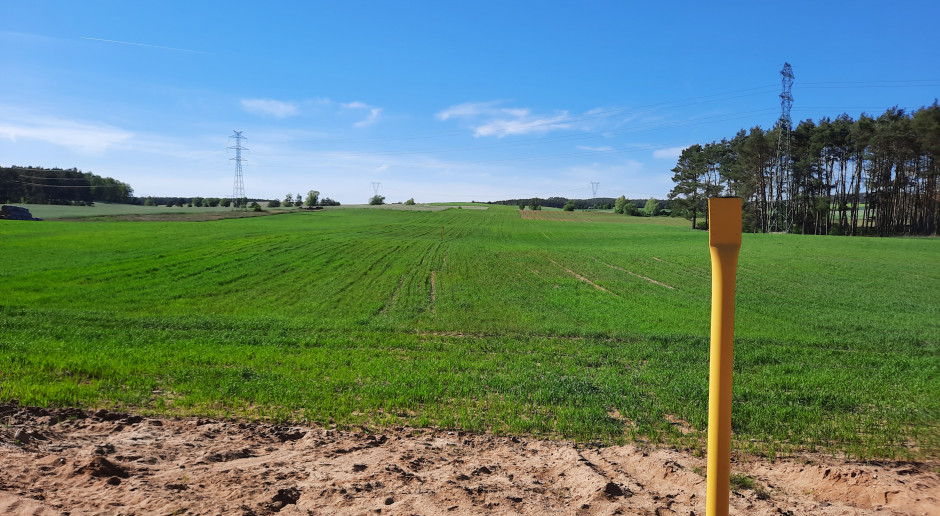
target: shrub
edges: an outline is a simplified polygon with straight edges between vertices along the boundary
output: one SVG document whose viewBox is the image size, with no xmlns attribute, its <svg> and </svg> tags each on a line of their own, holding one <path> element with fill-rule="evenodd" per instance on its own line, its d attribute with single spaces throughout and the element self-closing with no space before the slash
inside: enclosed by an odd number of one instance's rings
<svg viewBox="0 0 940 516">
<path fill-rule="evenodd" d="M 404 205 L 414 205 L 416 204 L 413 198 L 410 198 L 404 202 Z"/>
</svg>

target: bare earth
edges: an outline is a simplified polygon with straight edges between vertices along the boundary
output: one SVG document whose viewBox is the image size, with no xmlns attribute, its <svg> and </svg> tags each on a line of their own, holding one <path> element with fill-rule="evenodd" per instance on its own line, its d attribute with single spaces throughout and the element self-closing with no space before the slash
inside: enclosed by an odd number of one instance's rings
<svg viewBox="0 0 940 516">
<path fill-rule="evenodd" d="M 195 419 L 156 419 L 104 411 L 54 410 L 0 404 L 0 514 L 275 514 L 540 514 L 657 514 L 704 515 L 705 491 L 704 460 L 669 449 L 646 449 L 636 446 L 593 447 L 567 442 L 468 434 L 462 432 L 395 428 L 377 432 L 348 432 L 317 428 Z M 937 463 L 851 463 L 824 456 L 805 456 L 770 463 L 759 458 L 733 464 L 733 470 L 755 478 L 758 489 L 731 493 L 732 514 L 815 514 L 824 515 L 889 514 L 940 514 L 940 477 Z"/>
</svg>

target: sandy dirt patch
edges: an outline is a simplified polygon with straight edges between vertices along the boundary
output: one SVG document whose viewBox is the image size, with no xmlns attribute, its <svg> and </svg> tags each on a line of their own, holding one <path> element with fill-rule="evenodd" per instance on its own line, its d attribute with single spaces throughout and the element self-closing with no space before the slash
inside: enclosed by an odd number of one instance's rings
<svg viewBox="0 0 940 516">
<path fill-rule="evenodd" d="M 197 419 L 162 419 L 104 411 L 54 410 L 0 404 L 0 514 L 56 515 L 61 514 L 391 514 L 395 515 L 546 514 L 608 515 L 618 514 L 703 515 L 705 491 L 704 460 L 674 450 L 624 446 L 598 447 L 568 442 L 469 434 L 455 431 L 394 428 L 379 430 L 344 431 L 308 426 L 292 426 Z M 732 513 L 764 515 L 795 514 L 846 515 L 853 514 L 938 514 L 940 499 L 939 463 L 850 463 L 823 456 L 806 456 L 769 463 L 761 458 L 733 464 L 733 471 L 753 477 L 759 489 L 745 489 L 731 494 Z"/>
</svg>

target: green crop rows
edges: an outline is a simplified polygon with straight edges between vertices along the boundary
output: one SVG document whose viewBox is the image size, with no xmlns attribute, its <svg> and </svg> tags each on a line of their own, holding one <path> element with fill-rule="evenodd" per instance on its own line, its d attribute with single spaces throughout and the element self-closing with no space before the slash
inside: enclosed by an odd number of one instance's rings
<svg viewBox="0 0 940 516">
<path fill-rule="evenodd" d="M 0 399 L 29 404 L 121 408 L 164 414 L 195 414 L 372 426 L 408 424 L 608 442 L 643 440 L 701 449 L 707 418 L 710 269 L 706 232 L 603 213 L 575 221 L 523 220 L 514 208 L 492 206 L 488 210 L 455 208 L 433 212 L 347 209 L 206 222 L 3 222 L 0 312 Z M 802 449 L 838 452 L 864 457 L 937 457 L 940 443 L 940 240 L 845 238 L 769 234 L 744 236 L 738 280 L 733 425 L 737 450 L 776 454 Z"/>
</svg>

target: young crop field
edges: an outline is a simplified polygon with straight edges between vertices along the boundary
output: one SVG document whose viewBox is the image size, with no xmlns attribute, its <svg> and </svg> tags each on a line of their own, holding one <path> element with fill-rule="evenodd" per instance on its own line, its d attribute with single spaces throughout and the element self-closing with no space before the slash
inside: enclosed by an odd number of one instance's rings
<svg viewBox="0 0 940 516">
<path fill-rule="evenodd" d="M 194 414 L 371 426 L 412 425 L 613 442 L 643 440 L 702 450 L 707 420 L 710 272 L 707 234 L 674 219 L 646 219 L 599 213 L 542 212 L 541 220 L 524 219 L 515 207 L 492 206 L 488 209 L 448 209 L 441 211 L 339 209 L 203 222 L 0 222 L 3 262 L 0 272 L 0 401 L 18 400 L 20 404 L 120 408 L 160 414 Z M 868 458 L 936 458 L 940 449 L 940 240 L 933 238 L 847 238 L 745 233 L 739 261 L 735 351 L 733 428 L 736 450 L 774 455 L 795 450 L 815 450 Z"/>
</svg>

